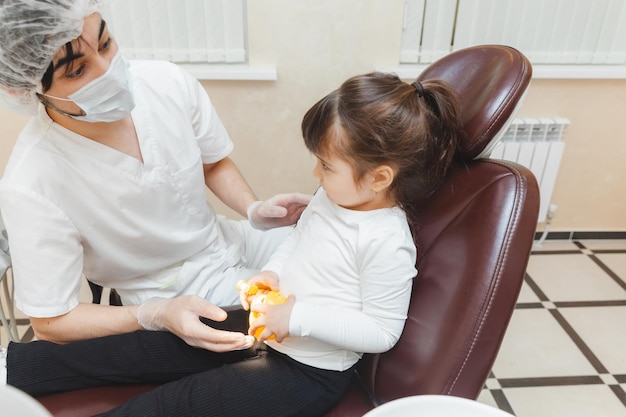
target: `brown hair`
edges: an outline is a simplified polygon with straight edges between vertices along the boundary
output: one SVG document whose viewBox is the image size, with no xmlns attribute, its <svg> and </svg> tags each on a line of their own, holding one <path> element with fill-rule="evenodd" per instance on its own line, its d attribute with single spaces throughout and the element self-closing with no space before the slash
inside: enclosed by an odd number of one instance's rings
<svg viewBox="0 0 626 417">
<path fill-rule="evenodd" d="M 385 164 L 391 166 L 396 173 L 390 188 L 391 196 L 406 213 L 413 227 L 418 221 L 412 217 L 419 207 L 441 184 L 456 153 L 460 123 L 458 117 L 458 100 L 453 90 L 442 81 L 432 80 L 407 84 L 394 74 L 374 72 L 349 78 L 337 89 L 316 103 L 305 115 L 302 122 L 302 132 L 306 146 L 313 154 L 320 155 L 332 151 L 352 165 L 355 171 L 357 181 L 373 168 Z M 333 134 L 339 127 L 345 135 Z M 338 137 L 349 138 L 342 141 Z"/>
</svg>

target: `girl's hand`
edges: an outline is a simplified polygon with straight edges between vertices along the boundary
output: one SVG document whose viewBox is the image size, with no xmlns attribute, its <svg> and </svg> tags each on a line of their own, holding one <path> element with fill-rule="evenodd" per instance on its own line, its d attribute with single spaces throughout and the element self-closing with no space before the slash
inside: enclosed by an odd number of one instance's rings
<svg viewBox="0 0 626 417">
<path fill-rule="evenodd" d="M 277 342 L 282 342 L 285 337 L 289 336 L 289 326 L 290 318 L 295 302 L 295 296 L 289 295 L 286 302 L 282 304 L 270 305 L 262 303 L 252 303 L 251 310 L 262 314 L 252 322 L 249 331 L 249 335 L 254 335 L 256 331 L 259 327 L 265 326 L 265 328 L 257 339 L 261 343 L 274 335 Z"/>
<path fill-rule="evenodd" d="M 258 287 L 259 291 L 263 291 L 272 290 L 279 291 L 279 277 L 274 271 L 262 271 L 259 273 L 254 275 L 246 281 L 248 285 Z M 250 304 L 252 300 L 257 294 L 250 294 L 248 291 L 240 290 L 240 301 L 244 309 L 247 310 L 250 308 Z"/>
</svg>

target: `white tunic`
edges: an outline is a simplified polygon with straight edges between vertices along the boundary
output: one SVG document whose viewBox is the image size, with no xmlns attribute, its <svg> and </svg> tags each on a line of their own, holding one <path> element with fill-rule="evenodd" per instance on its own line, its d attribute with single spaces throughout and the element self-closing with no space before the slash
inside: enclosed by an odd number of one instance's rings
<svg viewBox="0 0 626 417">
<path fill-rule="evenodd" d="M 7 228 L 14 271 L 17 307 L 29 316 L 46 317 L 64 314 L 77 306 L 82 272 L 92 282 L 119 290 L 125 304 L 138 303 L 152 296 L 168 297 L 180 294 L 206 294 L 215 284 L 216 274 L 238 262 L 240 255 L 238 246 L 226 241 L 221 229 L 222 222 L 207 201 L 202 164 L 220 161 L 232 151 L 233 144 L 205 92 L 198 82 L 174 65 L 165 62 L 135 61 L 131 65 L 136 103 L 132 116 L 139 139 L 143 162 L 72 132 L 53 122 L 41 107 L 39 115 L 28 123 L 17 142 L 0 184 L 0 209 Z M 219 295 L 211 300 L 220 303 Z M 229 297 L 236 293 L 232 287 Z"/>
<path fill-rule="evenodd" d="M 337 206 L 328 199 L 323 189 L 320 189 L 304 212 L 293 233 L 281 244 L 264 269 L 272 270 L 280 276 L 280 292 L 295 295 L 296 299 L 289 325 L 290 336 L 281 343 L 266 341 L 271 347 L 303 363 L 320 368 L 342 371 L 348 368 L 358 361 L 364 352 L 373 353 L 386 351 L 393 347 L 401 335 L 407 315 L 413 279 L 416 274 L 416 250 L 404 212 L 397 207 L 366 211 L 354 211 Z"/>
</svg>

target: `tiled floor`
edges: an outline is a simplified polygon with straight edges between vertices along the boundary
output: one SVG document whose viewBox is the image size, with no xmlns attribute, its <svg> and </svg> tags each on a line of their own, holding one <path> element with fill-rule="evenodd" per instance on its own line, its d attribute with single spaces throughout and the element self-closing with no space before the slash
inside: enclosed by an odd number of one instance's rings
<svg viewBox="0 0 626 417">
<path fill-rule="evenodd" d="M 499 354 L 479 401 L 502 409 L 519 417 L 626 417 L 626 240 L 553 241 L 549 240 L 533 250 L 521 294 Z M 19 334 L 30 337 L 25 319 Z M 83 298 L 90 301 L 89 289 L 85 287 Z M 1 343 L 6 346 L 6 336 L 2 334 Z"/>
<path fill-rule="evenodd" d="M 479 401 L 495 406 L 519 417 L 626 417 L 626 240 L 548 241 L 533 250 L 521 294 L 499 354 Z"/>
</svg>

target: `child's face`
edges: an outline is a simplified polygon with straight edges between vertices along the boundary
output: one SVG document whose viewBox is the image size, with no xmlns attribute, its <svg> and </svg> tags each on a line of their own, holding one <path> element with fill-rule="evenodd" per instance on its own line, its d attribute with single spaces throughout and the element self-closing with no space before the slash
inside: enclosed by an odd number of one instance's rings
<svg viewBox="0 0 626 417">
<path fill-rule="evenodd" d="M 313 174 L 320 182 L 320 185 L 324 188 L 329 199 L 336 204 L 347 209 L 358 210 L 370 210 L 379 207 L 374 207 L 374 203 L 375 193 L 368 187 L 366 178 L 358 183 L 355 180 L 355 175 L 354 170 L 350 164 L 332 153 L 323 157 L 317 157 L 317 161 Z"/>
</svg>

